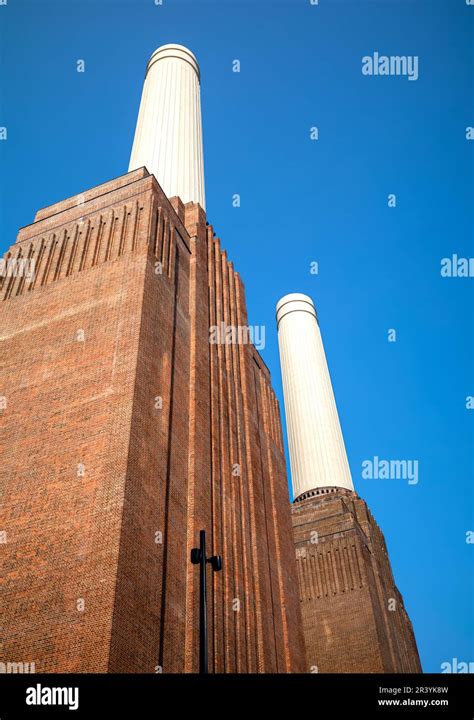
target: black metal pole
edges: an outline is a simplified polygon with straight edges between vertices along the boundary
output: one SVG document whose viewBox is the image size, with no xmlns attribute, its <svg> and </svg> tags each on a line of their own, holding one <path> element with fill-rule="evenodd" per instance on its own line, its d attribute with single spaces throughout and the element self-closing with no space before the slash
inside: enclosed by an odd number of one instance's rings
<svg viewBox="0 0 474 720">
<path fill-rule="evenodd" d="M 200 574 L 199 603 L 199 672 L 202 674 L 208 674 L 208 636 L 207 613 L 206 563 L 210 562 L 213 572 L 219 572 L 222 568 L 222 559 L 220 555 L 216 555 L 209 558 L 206 557 L 206 535 L 205 530 L 200 530 L 200 548 L 192 548 L 190 559 L 192 564 L 199 565 Z"/>
<path fill-rule="evenodd" d="M 200 533 L 200 674 L 208 674 L 208 639 L 207 616 L 206 569 L 206 535 L 205 530 L 201 530 Z"/>
</svg>

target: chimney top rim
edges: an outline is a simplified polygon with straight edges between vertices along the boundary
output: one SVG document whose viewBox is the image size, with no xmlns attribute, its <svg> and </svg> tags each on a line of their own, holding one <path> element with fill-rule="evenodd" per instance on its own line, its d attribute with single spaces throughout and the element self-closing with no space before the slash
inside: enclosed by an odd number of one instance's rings
<svg viewBox="0 0 474 720">
<path fill-rule="evenodd" d="M 181 60 L 188 63 L 196 71 L 199 81 L 200 79 L 200 69 L 198 61 L 193 52 L 188 48 L 180 44 L 170 43 L 158 47 L 151 55 L 147 64 L 146 72 L 147 74 L 152 65 L 159 60 L 172 58 Z"/>
<path fill-rule="evenodd" d="M 276 305 L 276 311 L 278 312 L 281 307 L 289 303 L 296 302 L 304 302 L 310 304 L 314 309 L 315 307 L 314 303 L 311 297 L 305 294 L 296 292 L 287 294 L 278 301 Z"/>
<path fill-rule="evenodd" d="M 291 293 L 284 296 L 277 302 L 276 311 L 277 327 L 279 327 L 280 322 L 287 314 L 295 312 L 304 312 L 310 314 L 317 320 L 317 312 L 313 301 L 310 296 L 300 293 Z"/>
</svg>

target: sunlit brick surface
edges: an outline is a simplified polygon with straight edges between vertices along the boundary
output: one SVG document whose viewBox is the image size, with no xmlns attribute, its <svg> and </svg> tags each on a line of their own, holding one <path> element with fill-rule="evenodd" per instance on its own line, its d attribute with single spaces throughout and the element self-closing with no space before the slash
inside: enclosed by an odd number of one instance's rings
<svg viewBox="0 0 474 720">
<path fill-rule="evenodd" d="M 188 557 L 202 527 L 208 531 L 209 550 L 223 555 L 223 571 L 209 577 L 210 668 L 218 672 L 287 672 L 305 669 L 279 410 L 265 365 L 252 345 L 209 345 L 209 326 L 221 323 L 247 325 L 243 285 L 198 205 L 167 199 L 153 176 L 142 168 L 37 213 L 34 224 L 22 229 L 9 254 L 37 260 L 34 278 L 1 278 L 3 359 L 0 392 L 8 403 L 1 413 L 4 491 L 0 527 L 7 535 L 1 551 L 3 643 L 0 661 L 36 662 L 36 672 L 189 672 L 197 670 L 198 577 Z"/>
<path fill-rule="evenodd" d="M 366 505 L 353 491 L 338 488 L 325 488 L 321 493 L 292 504 L 292 515 L 298 571 L 300 598 L 306 650 L 307 671 L 327 673 L 377 673 L 420 672 L 421 668 L 414 634 L 400 594 L 395 585 L 383 536 Z"/>
</svg>

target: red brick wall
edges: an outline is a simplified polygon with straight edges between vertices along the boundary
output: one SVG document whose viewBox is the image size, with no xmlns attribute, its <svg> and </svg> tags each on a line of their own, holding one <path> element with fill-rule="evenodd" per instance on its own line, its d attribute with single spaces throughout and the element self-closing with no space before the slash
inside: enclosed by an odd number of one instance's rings
<svg viewBox="0 0 474 720">
<path fill-rule="evenodd" d="M 0 280 L 5 365 L 1 377 L 0 393 L 8 399 L 2 418 L 5 493 L 0 529 L 7 532 L 7 543 L 1 544 L 5 634 L 1 661 L 35 662 L 37 672 L 154 672 L 158 665 L 165 672 L 197 671 L 197 571 L 189 562 L 189 549 L 197 544 L 199 529 L 207 529 L 209 550 L 223 554 L 224 571 L 209 577 L 211 669 L 218 672 L 297 671 L 304 667 L 303 650 L 279 413 L 267 370 L 252 345 L 209 345 L 209 324 L 247 324 L 243 287 L 198 205 L 167 201 L 155 179 L 143 168 L 37 213 L 34 224 L 22 229 L 9 254 L 37 259 L 35 279 L 7 278 Z M 78 463 L 84 463 L 83 477 L 77 474 Z M 84 600 L 84 610 L 77 610 L 77 599 Z M 237 462 L 241 475 L 231 474 Z"/>
<path fill-rule="evenodd" d="M 421 668 L 413 631 L 400 594 L 395 585 L 383 537 L 364 501 L 350 491 L 334 488 L 292 504 L 292 514 L 306 654 L 307 672 L 355 673 L 396 672 L 420 672 Z"/>
</svg>

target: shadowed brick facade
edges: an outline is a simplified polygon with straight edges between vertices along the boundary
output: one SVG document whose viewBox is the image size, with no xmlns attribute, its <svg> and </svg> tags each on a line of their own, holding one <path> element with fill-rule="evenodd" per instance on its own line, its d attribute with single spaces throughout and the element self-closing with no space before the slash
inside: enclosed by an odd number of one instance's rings
<svg viewBox="0 0 474 720">
<path fill-rule="evenodd" d="M 307 671 L 329 673 L 419 673 L 421 669 L 416 643 L 411 624 L 403 604 L 403 600 L 395 585 L 383 536 L 365 503 L 353 491 L 340 488 L 322 488 L 300 496 L 292 505 L 292 515 L 303 626 L 306 648 Z"/>
<path fill-rule="evenodd" d="M 34 662 L 37 672 L 188 672 L 197 671 L 198 574 L 188 557 L 202 527 L 208 531 L 209 550 L 223 555 L 223 572 L 209 575 L 210 670 L 217 672 L 293 672 L 305 669 L 293 544 L 279 411 L 266 366 L 252 344 L 209 344 L 210 325 L 248 325 L 243 285 L 199 205 L 166 198 L 155 178 L 143 168 L 38 212 L 33 224 L 22 229 L 6 258 L 32 258 L 36 264 L 34 277 L 1 277 L 3 362 L 0 391 L 7 403 L 1 415 L 3 454 L 3 504 L 0 527 L 7 541 L 0 545 L 2 559 L 3 639 L 1 662 Z"/>
</svg>

